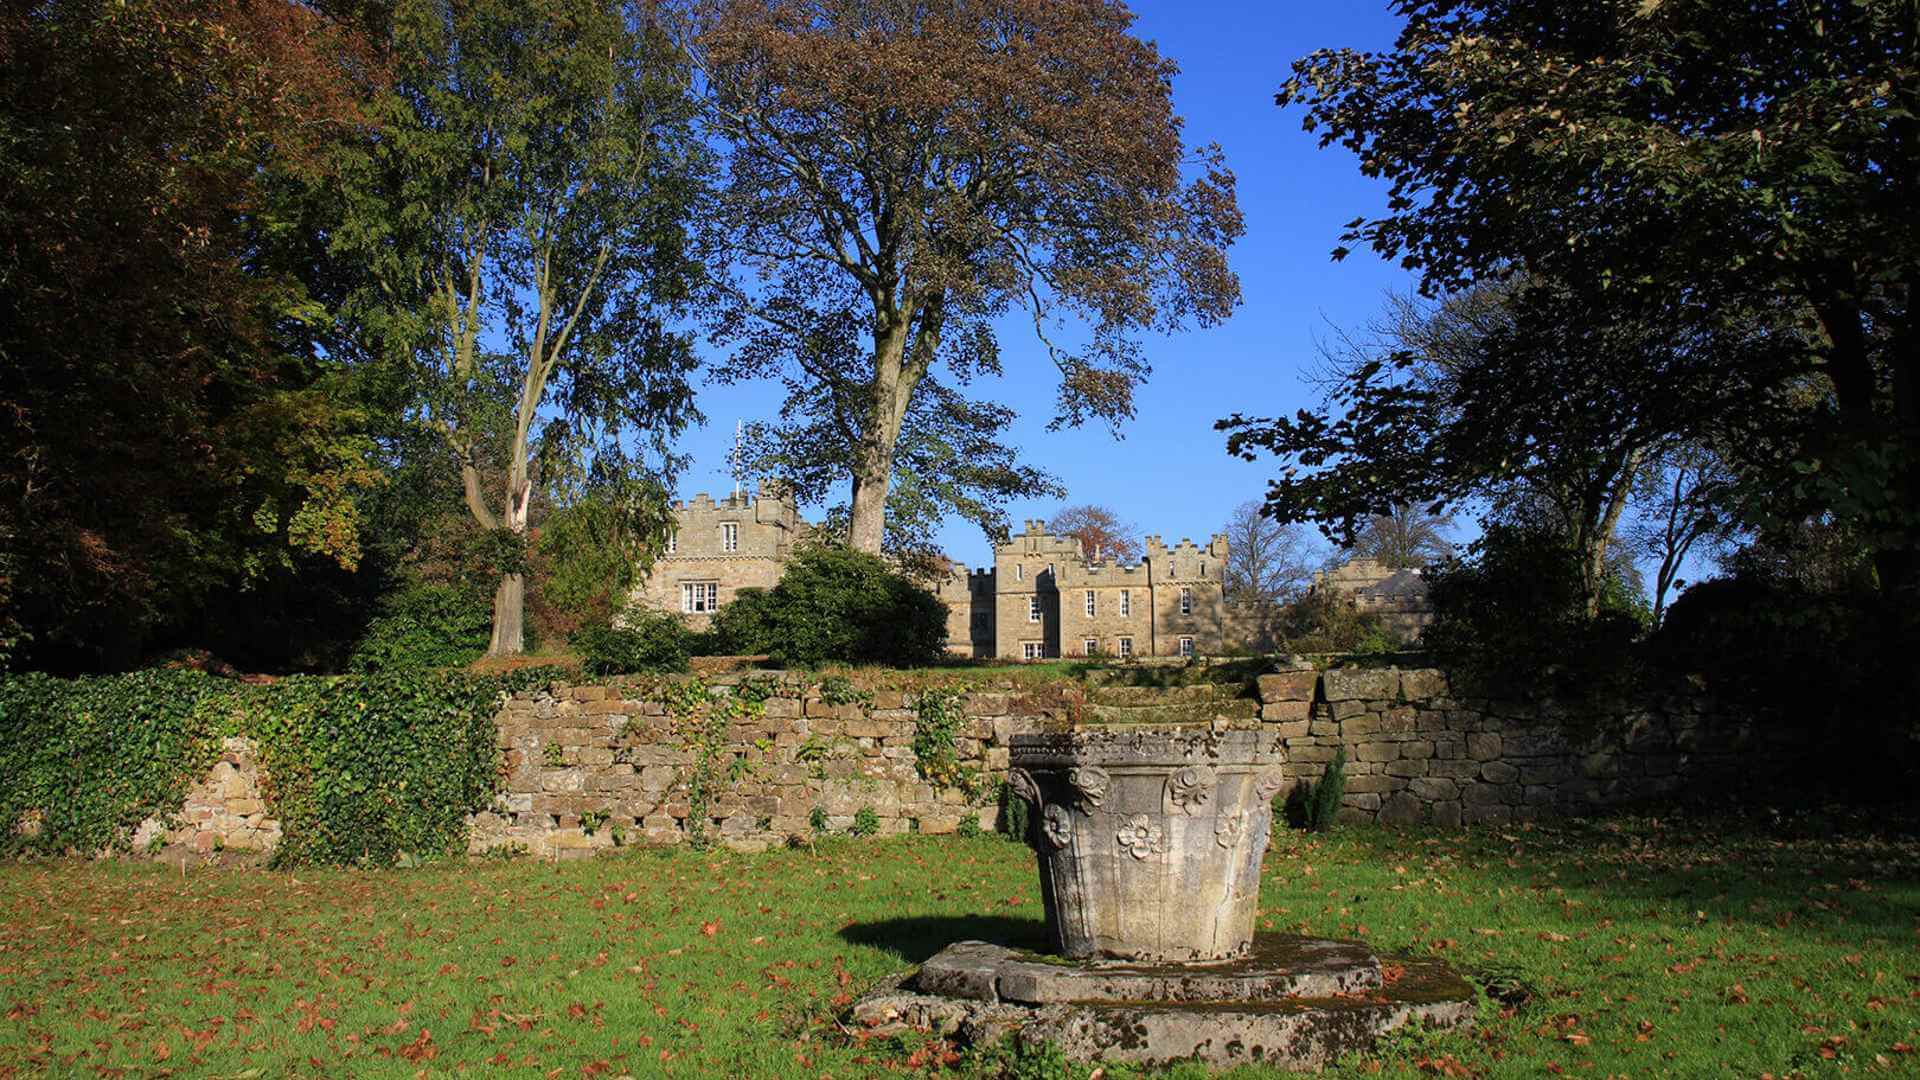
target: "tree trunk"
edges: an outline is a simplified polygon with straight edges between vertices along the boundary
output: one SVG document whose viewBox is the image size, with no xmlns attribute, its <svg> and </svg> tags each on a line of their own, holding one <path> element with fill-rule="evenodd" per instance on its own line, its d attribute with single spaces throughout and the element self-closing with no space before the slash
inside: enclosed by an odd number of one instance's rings
<svg viewBox="0 0 1920 1080">
<path fill-rule="evenodd" d="M 848 545 L 855 550 L 880 555 L 884 536 L 886 508 L 897 443 L 911 397 L 925 371 L 931 348 L 930 341 L 917 341 L 911 358 L 906 353 L 913 320 L 911 308 L 885 321 L 874 337 L 874 376 L 869 411 L 855 456 Z M 923 326 L 921 338 L 929 337 Z"/>
<path fill-rule="evenodd" d="M 520 655 L 524 650 L 524 608 L 525 586 L 524 576 L 518 572 L 503 575 L 495 593 L 492 630 L 488 650 L 488 656 Z"/>
</svg>

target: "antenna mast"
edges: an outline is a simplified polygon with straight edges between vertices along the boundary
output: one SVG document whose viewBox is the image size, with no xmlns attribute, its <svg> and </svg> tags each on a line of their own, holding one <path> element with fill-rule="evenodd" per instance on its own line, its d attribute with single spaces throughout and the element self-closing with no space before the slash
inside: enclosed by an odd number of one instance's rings
<svg viewBox="0 0 1920 1080">
<path fill-rule="evenodd" d="M 737 419 L 734 446 L 729 455 L 729 462 L 734 481 L 734 496 L 738 499 L 743 493 L 745 476 L 743 439 L 743 422 Z"/>
</svg>

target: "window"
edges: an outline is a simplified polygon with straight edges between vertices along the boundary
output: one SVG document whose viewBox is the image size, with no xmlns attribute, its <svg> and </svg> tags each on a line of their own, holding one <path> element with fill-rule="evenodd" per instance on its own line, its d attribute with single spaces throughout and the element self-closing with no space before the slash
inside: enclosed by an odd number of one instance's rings
<svg viewBox="0 0 1920 1080">
<path fill-rule="evenodd" d="M 730 553 L 738 550 L 738 523 L 723 523 L 721 527 L 722 539 L 722 551 Z"/>
<path fill-rule="evenodd" d="M 1179 595 L 1179 610 L 1181 615 L 1188 615 L 1192 614 L 1192 593 L 1190 587 L 1181 587 Z"/>
<path fill-rule="evenodd" d="M 1183 657 L 1190 657 L 1194 655 L 1194 638 L 1183 636 L 1178 639 L 1179 655 Z"/>
<path fill-rule="evenodd" d="M 1133 654 L 1133 640 L 1129 637 L 1121 637 L 1117 639 L 1117 654 L 1122 658 L 1130 658 Z"/>
<path fill-rule="evenodd" d="M 1168 577 L 1175 578 L 1179 576 L 1177 568 L 1177 562 L 1170 559 L 1168 563 Z"/>
<path fill-rule="evenodd" d="M 1084 644 L 1084 654 L 1090 657 L 1098 655 L 1099 651 L 1099 643 L 1097 639 L 1085 639 Z"/>
<path fill-rule="evenodd" d="M 666 547 L 665 549 L 667 554 L 675 554 L 678 550 L 678 531 L 676 529 L 669 532 L 666 542 Z"/>
<path fill-rule="evenodd" d="M 1041 609 L 1040 600 L 1037 595 L 1031 595 L 1028 599 L 1028 621 L 1032 623 L 1037 623 L 1041 621 Z"/>
<path fill-rule="evenodd" d="M 1043 642 L 1035 641 L 1022 642 L 1022 655 L 1025 660 L 1045 659 Z"/>
<path fill-rule="evenodd" d="M 682 612 L 687 613 L 710 613 L 716 611 L 718 606 L 717 593 L 717 582 L 688 582 L 681 585 Z"/>
<path fill-rule="evenodd" d="M 1085 612 L 1088 617 L 1092 617 L 1096 615 L 1096 594 L 1094 590 L 1086 590 L 1085 595 Z"/>
<path fill-rule="evenodd" d="M 1119 604 L 1119 614 L 1124 617 L 1131 615 L 1130 590 L 1123 589 L 1120 593 Z"/>
<path fill-rule="evenodd" d="M 1024 564 L 1016 564 L 1016 580 L 1024 580 Z"/>
<path fill-rule="evenodd" d="M 1199 565 L 1198 576 L 1202 578 L 1206 578 L 1206 565 L 1203 560 Z"/>
</svg>

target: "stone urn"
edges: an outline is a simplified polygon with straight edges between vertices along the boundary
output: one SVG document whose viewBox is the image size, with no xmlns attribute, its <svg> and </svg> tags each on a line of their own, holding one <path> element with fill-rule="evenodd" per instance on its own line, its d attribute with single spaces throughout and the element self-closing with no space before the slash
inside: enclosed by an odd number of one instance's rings
<svg viewBox="0 0 1920 1080">
<path fill-rule="evenodd" d="M 1246 956 L 1252 944 L 1261 866 L 1271 826 L 1270 800 L 1281 788 L 1283 752 L 1273 736 L 1256 731 L 1216 731 L 1206 728 L 1147 727 L 1098 729 L 1016 736 L 1012 739 L 1010 785 L 1032 805 L 1028 838 L 1037 852 L 1047 926 L 1064 958 L 1173 962 L 1229 961 Z"/>
</svg>

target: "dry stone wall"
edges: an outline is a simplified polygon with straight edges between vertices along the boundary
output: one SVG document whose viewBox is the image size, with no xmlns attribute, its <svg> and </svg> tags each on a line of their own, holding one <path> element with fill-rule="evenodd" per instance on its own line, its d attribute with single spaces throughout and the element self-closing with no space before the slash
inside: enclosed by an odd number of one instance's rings
<svg viewBox="0 0 1920 1080">
<path fill-rule="evenodd" d="M 1285 752 L 1288 785 L 1318 780 L 1343 748 L 1347 778 L 1340 819 L 1352 823 L 1467 825 L 1519 822 L 1713 790 L 1716 785 L 1755 785 L 1788 773 L 1808 748 L 1773 730 L 1756 728 L 1687 696 L 1660 699 L 1593 730 L 1559 714 L 1550 702 L 1457 696 L 1445 673 L 1431 670 L 1339 669 L 1284 671 L 1259 676 L 1254 683 L 1165 687 L 1001 680 L 974 684 L 959 696 L 951 746 L 958 773 L 974 779 L 967 787 L 931 783 L 915 751 L 923 690 L 903 685 L 825 688 L 815 679 L 758 671 L 756 703 L 710 734 L 710 793 L 703 808 L 690 795 L 700 759 L 695 734 L 668 704 L 670 685 L 649 679 L 580 686 L 558 685 L 514 695 L 497 715 L 505 784 L 492 809 L 473 818 L 471 849 L 570 859 L 625 845 L 686 842 L 696 831 L 734 847 L 759 847 L 810 834 L 816 809 L 833 832 L 848 831 L 868 808 L 879 834 L 952 832 L 971 814 L 985 830 L 995 827 L 997 788 L 1006 775 L 1012 736 L 1076 724 L 1138 724 L 1175 720 L 1266 732 Z M 135 845 L 156 834 L 195 850 L 269 850 L 280 834 L 260 793 L 260 771 L 250 742 L 233 740 L 172 823 L 151 822 Z M 721 695 L 745 693 L 732 673 L 711 678 Z"/>
<path fill-rule="evenodd" d="M 1343 747 L 1347 780 L 1339 819 L 1349 822 L 1464 824 L 1496 824 L 1583 813 L 1612 806 L 1698 794 L 1787 775 L 1806 749 L 1791 735 L 1718 712 L 1711 702 L 1682 696 L 1661 698 L 1633 711 L 1596 720 L 1565 714 L 1551 701 L 1455 697 L 1447 675 L 1437 670 L 1337 669 L 1277 673 L 1258 678 L 1263 719 L 1285 743 L 1292 781 L 1318 781 Z"/>
</svg>

